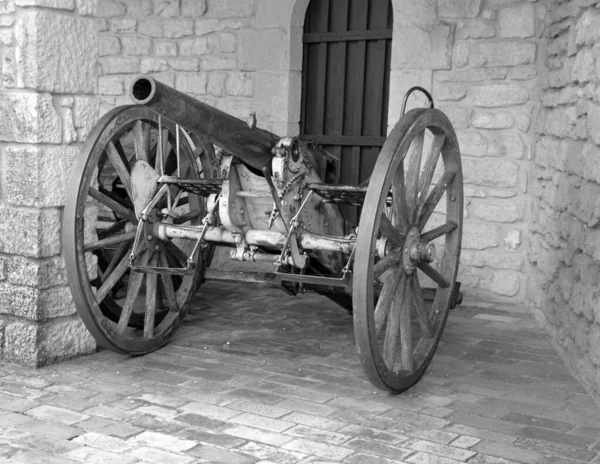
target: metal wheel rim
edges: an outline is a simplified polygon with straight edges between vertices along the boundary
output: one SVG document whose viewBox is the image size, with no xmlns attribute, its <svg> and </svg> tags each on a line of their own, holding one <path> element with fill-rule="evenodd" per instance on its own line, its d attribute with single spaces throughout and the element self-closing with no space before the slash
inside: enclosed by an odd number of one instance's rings
<svg viewBox="0 0 600 464">
<path fill-rule="evenodd" d="M 407 113 L 397 124 L 386 141 L 376 163 L 365 199 L 359 224 L 354 271 L 353 300 L 355 337 L 362 365 L 368 379 L 379 388 L 399 393 L 415 384 L 427 369 L 439 342 L 448 314 L 453 286 L 456 281 L 461 246 L 463 198 L 462 185 L 462 172 L 457 139 L 451 124 L 444 114 L 434 109 L 415 109 Z M 393 179 L 398 168 L 404 160 L 411 145 L 417 134 L 423 132 L 425 128 L 444 133 L 443 146 L 439 157 L 445 168 L 449 166 L 456 172 L 447 189 L 454 197 L 454 201 L 450 201 L 451 195 L 447 195 L 447 222 L 449 213 L 456 223 L 456 227 L 446 234 L 446 247 L 441 261 L 444 265 L 444 275 L 450 285 L 447 289 L 438 287 L 433 305 L 439 312 L 432 325 L 433 335 L 430 339 L 427 352 L 411 370 L 394 371 L 387 366 L 382 354 L 381 344 L 378 340 L 374 311 L 374 251 L 381 224 L 381 215 L 384 210 Z"/>
</svg>

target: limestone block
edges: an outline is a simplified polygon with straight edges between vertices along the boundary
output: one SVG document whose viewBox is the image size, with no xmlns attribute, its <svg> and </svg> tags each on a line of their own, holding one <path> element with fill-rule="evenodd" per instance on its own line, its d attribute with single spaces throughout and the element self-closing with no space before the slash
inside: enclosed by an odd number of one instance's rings
<svg viewBox="0 0 600 464">
<path fill-rule="evenodd" d="M 126 2 L 124 2 L 127 7 L 127 14 L 132 17 L 138 18 L 152 15 L 153 7 L 152 0 L 129 0 Z"/>
<path fill-rule="evenodd" d="M 211 72 L 208 76 L 207 94 L 214 96 L 223 96 L 225 93 L 225 84 L 227 77 L 227 73 L 217 72 Z"/>
<path fill-rule="evenodd" d="M 64 263 L 62 259 L 57 256 L 45 259 L 33 259 L 20 256 L 9 256 L 4 261 L 4 268 L 8 283 L 15 285 L 34 287 L 40 289 L 44 289 L 59 285 L 65 285 L 68 283 Z"/>
<path fill-rule="evenodd" d="M 460 23 L 457 28 L 456 33 L 456 37 L 458 40 L 487 38 L 495 37 L 496 33 L 494 25 L 486 21 L 480 20 L 472 20 L 472 21 Z"/>
<path fill-rule="evenodd" d="M 524 113 L 520 113 L 515 116 L 515 123 L 517 128 L 522 132 L 527 132 L 529 129 L 531 123 L 531 119 L 529 115 Z"/>
<path fill-rule="evenodd" d="M 536 45 L 532 43 L 518 42 L 511 41 L 509 42 L 483 42 L 475 43 L 471 55 L 471 65 L 476 67 L 481 66 L 487 67 L 502 66 L 514 66 L 531 64 L 535 62 L 536 50 Z"/>
<path fill-rule="evenodd" d="M 471 183 L 477 185 L 499 187 L 513 187 L 517 185 L 518 175 L 518 165 L 512 161 L 500 158 L 470 159 L 465 158 L 463 161 L 463 174 L 466 183 Z"/>
<path fill-rule="evenodd" d="M 145 35 L 150 37 L 159 38 L 164 37 L 163 21 L 156 19 L 149 19 L 145 20 L 139 20 L 138 30 L 139 34 Z"/>
<path fill-rule="evenodd" d="M 587 129 L 589 134 L 593 140 L 597 145 L 600 145 L 600 105 L 592 103 L 589 103 L 588 108 L 587 121 Z"/>
<path fill-rule="evenodd" d="M 103 57 L 98 60 L 102 71 L 102 75 L 113 74 L 140 73 L 140 57 Z"/>
<path fill-rule="evenodd" d="M 463 106 L 463 107 L 455 105 L 435 105 L 442 111 L 443 111 L 450 120 L 453 126 L 456 130 L 464 129 L 468 127 L 471 116 L 472 110 L 470 106 Z"/>
<path fill-rule="evenodd" d="M 575 57 L 575 59 L 571 73 L 572 80 L 581 83 L 585 83 L 596 78 L 595 68 L 596 62 L 596 57 L 593 51 L 587 47 L 579 51 Z"/>
<path fill-rule="evenodd" d="M 14 15 L 1 15 L 0 18 L 0 27 L 9 27 L 13 25 L 15 20 L 15 19 Z"/>
<path fill-rule="evenodd" d="M 451 39 L 452 33 L 450 26 L 441 24 L 428 29 L 414 28 L 406 28 L 399 31 L 392 44 L 392 69 L 396 70 L 401 68 L 412 69 L 451 69 L 451 47 L 452 43 Z"/>
<path fill-rule="evenodd" d="M 160 40 L 155 40 L 155 55 L 158 57 L 173 57 L 177 56 L 177 46 L 174 41 Z"/>
<path fill-rule="evenodd" d="M 6 47 L 0 51 L 1 66 L 2 76 L 2 84 L 7 88 L 11 88 L 16 86 L 17 72 L 15 65 L 15 58 L 14 49 Z"/>
<path fill-rule="evenodd" d="M 99 38 L 99 56 L 117 55 L 121 52 L 121 47 L 119 39 L 117 36 L 101 34 Z"/>
<path fill-rule="evenodd" d="M 136 19 L 128 18 L 114 18 L 109 20 L 110 28 L 111 31 L 117 33 L 135 33 L 138 26 L 138 22 Z"/>
<path fill-rule="evenodd" d="M 530 93 L 526 87 L 516 83 L 508 84 L 492 84 L 473 86 L 471 90 L 474 105 L 481 107 L 500 107 L 520 105 L 529 101 Z"/>
<path fill-rule="evenodd" d="M 503 132 L 491 138 L 487 155 L 497 157 L 509 156 L 510 158 L 521 159 L 524 157 L 525 149 L 525 145 L 520 135 L 515 132 Z"/>
<path fill-rule="evenodd" d="M 256 18 L 256 27 L 259 28 L 282 27 L 290 27 L 290 18 L 292 18 L 292 24 L 295 25 L 292 17 L 294 4 L 295 2 L 291 1 L 271 0 L 259 0 L 257 3 L 255 18 Z"/>
<path fill-rule="evenodd" d="M 10 28 L 12 29 L 6 29 L 0 30 L 0 43 L 3 45 L 12 45 L 16 44 L 14 29 Z"/>
<path fill-rule="evenodd" d="M 254 81 L 252 73 L 238 72 L 234 72 L 229 74 L 226 85 L 226 91 L 227 95 L 237 96 L 244 97 L 252 97 L 254 93 Z"/>
<path fill-rule="evenodd" d="M 149 58 L 143 58 L 141 61 L 141 72 L 145 74 L 148 73 L 162 72 L 168 70 L 169 68 L 167 60 L 163 59 Z"/>
<path fill-rule="evenodd" d="M 0 0 L 0 14 L 10 14 L 15 12 L 15 1 L 13 0 Z"/>
<path fill-rule="evenodd" d="M 198 71 L 200 68 L 200 61 L 197 59 L 174 59 L 172 60 L 168 60 L 168 64 L 173 70 L 178 71 Z"/>
<path fill-rule="evenodd" d="M 237 36 L 234 34 L 226 32 L 219 33 L 208 35 L 208 47 L 211 52 L 216 53 L 234 53 L 237 49 L 238 45 Z"/>
<path fill-rule="evenodd" d="M 251 112 L 255 112 L 256 108 L 252 101 L 247 99 L 223 98 L 221 99 L 217 99 L 212 102 L 208 102 L 208 103 L 229 114 L 243 120 L 246 120 Z M 271 125 L 270 121 L 259 119 L 258 126 L 262 129 L 268 130 Z"/>
<path fill-rule="evenodd" d="M 475 157 L 481 157 L 486 156 L 488 141 L 480 132 L 472 131 L 458 131 L 457 134 L 461 155 L 465 155 Z"/>
<path fill-rule="evenodd" d="M 463 41 L 456 44 L 454 51 L 454 57 L 453 61 L 454 65 L 458 68 L 466 67 L 469 61 L 470 51 L 469 44 Z"/>
<path fill-rule="evenodd" d="M 184 17 L 195 18 L 204 15 L 207 9 L 206 0 L 181 0 L 181 16 Z"/>
<path fill-rule="evenodd" d="M 476 217 L 485 221 L 492 222 L 510 223 L 522 220 L 524 213 L 524 204 L 520 201 L 508 200 L 499 200 L 485 199 L 487 200 L 473 201 L 469 207 L 470 212 Z"/>
<path fill-rule="evenodd" d="M 524 4 L 512 5 L 500 10 L 499 15 L 499 28 L 501 37 L 517 37 L 524 38 L 533 37 L 535 34 L 535 6 L 529 3 L 522 3 Z"/>
<path fill-rule="evenodd" d="M 506 129 L 512 127 L 514 123 L 514 118 L 509 112 L 495 112 L 473 111 L 471 119 L 472 127 L 484 129 Z"/>
<path fill-rule="evenodd" d="M 72 11 L 75 9 L 75 4 L 74 0 L 15 0 L 15 5 L 20 6 L 35 6 L 47 8 L 58 9 L 62 9 Z"/>
<path fill-rule="evenodd" d="M 77 8 L 78 13 L 82 16 L 88 16 L 97 17 L 98 9 L 98 0 L 76 0 Z"/>
<path fill-rule="evenodd" d="M 516 249 L 520 246 L 521 242 L 521 231 L 513 229 L 506 232 L 504 239 L 504 244 L 505 248 L 512 250 Z"/>
<path fill-rule="evenodd" d="M 237 60 L 233 57 L 225 56 L 209 55 L 207 56 L 203 56 L 200 60 L 200 67 L 203 71 L 222 70 L 238 70 Z"/>
<path fill-rule="evenodd" d="M 444 100 L 457 101 L 463 99 L 467 93 L 467 89 L 465 85 L 461 84 L 447 84 L 436 86 L 434 94 L 434 98 L 437 100 Z"/>
<path fill-rule="evenodd" d="M 39 346 L 38 365 L 44 365 L 50 362 L 54 362 L 92 353 L 96 351 L 96 342 L 92 335 L 88 332 L 83 323 L 77 316 L 71 318 L 59 319 L 41 325 L 39 332 Z"/>
<path fill-rule="evenodd" d="M 514 296 L 519 292 L 520 286 L 520 273 L 508 270 L 499 270 L 493 272 L 489 278 L 480 280 L 480 284 L 481 288 L 496 294 L 506 296 Z"/>
<path fill-rule="evenodd" d="M 5 329 L 4 352 L 4 359 L 7 361 L 30 367 L 38 367 L 36 349 L 38 337 L 38 328 L 36 323 L 27 323 L 16 321 L 8 324 Z"/>
<path fill-rule="evenodd" d="M 121 40 L 122 50 L 123 54 L 128 55 L 137 56 L 142 55 L 146 56 L 150 54 L 151 46 L 152 44 L 150 39 L 146 37 L 136 36 L 131 36 L 123 35 L 120 40 Z"/>
<path fill-rule="evenodd" d="M 99 110 L 100 103 L 98 97 L 74 96 L 73 117 L 74 125 L 78 132 L 78 137 L 80 141 L 83 141 L 96 122 L 100 113 Z"/>
<path fill-rule="evenodd" d="M 265 73 L 259 72 L 255 74 L 255 101 L 257 102 L 256 115 L 259 121 L 267 120 L 273 122 L 286 122 L 290 120 L 290 110 L 300 108 L 301 80 L 301 75 L 299 72 L 285 73 Z"/>
<path fill-rule="evenodd" d="M 191 19 L 171 19 L 164 22 L 164 33 L 166 38 L 179 38 L 188 36 L 192 36 L 194 33 L 194 21 Z"/>
<path fill-rule="evenodd" d="M 223 30 L 226 28 L 226 22 L 223 20 L 213 19 L 207 18 L 203 18 L 195 21 L 195 35 L 200 36 Z"/>
<path fill-rule="evenodd" d="M 179 0 L 153 0 L 154 10 L 154 14 L 158 16 L 167 17 L 174 17 L 180 15 Z"/>
<path fill-rule="evenodd" d="M 66 93 L 93 93 L 96 89 L 96 59 L 98 55 L 98 35 L 92 19 L 55 14 L 46 10 L 28 10 L 19 16 L 16 25 L 17 48 L 15 54 L 18 65 L 18 86 L 44 91 Z"/>
<path fill-rule="evenodd" d="M 400 29 L 408 27 L 416 27 L 429 26 L 437 22 L 436 7 L 436 0 L 408 0 L 400 2 L 392 2 L 394 10 L 394 35 Z"/>
<path fill-rule="evenodd" d="M 474 18 L 478 16 L 481 8 L 481 0 L 438 0 L 438 14 L 440 17 L 457 18 L 461 19 L 466 18 Z"/>
<path fill-rule="evenodd" d="M 60 252 L 60 212 L 57 208 L 38 210 L 27 208 L 22 208 L 5 205 L 0 205 L 0 213 L 4 219 L 0 223 L 0 252 L 30 257 L 44 257 L 56 255 Z"/>
<path fill-rule="evenodd" d="M 40 320 L 51 319 L 58 317 L 69 316 L 76 314 L 77 310 L 75 303 L 72 298 L 70 288 L 66 285 L 54 286 L 41 291 L 40 293 L 38 305 L 38 317 Z"/>
<path fill-rule="evenodd" d="M 505 79 L 508 73 L 506 68 L 469 68 L 448 72 L 450 71 L 435 71 L 435 77 L 436 81 L 445 82 L 443 81 L 466 82 L 475 82 L 487 80 Z"/>
<path fill-rule="evenodd" d="M 35 93 L 7 93 L 0 93 L 0 140 L 9 142 L 32 143 L 60 143 L 62 136 L 61 118 L 54 108 L 51 95 Z"/>
<path fill-rule="evenodd" d="M 588 141 L 583 147 L 581 151 L 581 158 L 582 172 L 585 179 L 600 183 L 600 147 L 592 142 Z"/>
<path fill-rule="evenodd" d="M 288 32 L 284 29 L 277 28 L 275 29 L 255 30 L 249 29 L 243 29 L 239 31 L 238 44 L 238 56 L 239 70 L 246 71 L 287 71 L 290 60 L 290 52 L 289 47 L 281 46 L 273 46 L 273 44 L 285 44 L 289 42 Z"/>
<path fill-rule="evenodd" d="M 208 75 L 204 72 L 194 73 L 179 72 L 176 76 L 175 84 L 175 88 L 180 91 L 187 94 L 206 94 L 207 90 Z"/>
<path fill-rule="evenodd" d="M 124 5 L 113 0 L 102 0 L 102 8 L 98 8 L 98 17 L 114 17 L 123 16 L 126 11 Z"/>
<path fill-rule="evenodd" d="M 210 17 L 221 18 L 251 17 L 255 14 L 257 0 L 247 0 L 243 2 L 236 0 L 207 0 L 207 6 L 206 15 Z"/>
<path fill-rule="evenodd" d="M 532 67 L 516 67 L 512 69 L 511 76 L 512 80 L 527 80 L 534 79 L 538 74 L 536 69 Z"/>
<path fill-rule="evenodd" d="M 485 265 L 493 269 L 508 269 L 516 271 L 521 271 L 525 261 L 525 257 L 516 253 L 498 253 L 494 250 L 493 252 L 487 250 L 483 252 L 478 252 L 482 257 Z"/>
<path fill-rule="evenodd" d="M 5 161 L 5 175 L 4 180 L 6 191 L 6 201 L 13 205 L 42 207 L 63 206 L 66 198 L 66 191 L 72 166 L 77 158 L 79 152 L 78 148 L 63 146 L 58 147 L 8 146 L 1 151 Z"/>
<path fill-rule="evenodd" d="M 499 243 L 499 239 L 500 227 L 496 225 L 477 223 L 469 223 L 463 225 L 463 231 L 462 246 L 466 249 L 482 250 L 484 249 L 498 247 Z"/>
<path fill-rule="evenodd" d="M 592 9 L 590 8 L 582 15 L 577 22 L 575 28 L 575 42 L 577 45 L 596 44 L 600 39 L 600 11 L 597 9 Z"/>
<path fill-rule="evenodd" d="M 203 55 L 209 53 L 208 44 L 208 40 L 204 37 L 197 37 L 193 38 L 188 38 L 184 39 L 179 42 L 179 52 L 181 56 L 196 56 Z"/>
</svg>

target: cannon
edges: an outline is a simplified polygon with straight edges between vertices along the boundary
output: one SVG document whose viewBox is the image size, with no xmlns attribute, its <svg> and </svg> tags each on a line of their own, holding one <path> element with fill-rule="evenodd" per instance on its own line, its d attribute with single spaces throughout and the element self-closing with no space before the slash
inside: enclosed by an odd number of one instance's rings
<svg viewBox="0 0 600 464">
<path fill-rule="evenodd" d="M 376 387 L 398 393 L 416 384 L 427 368 L 437 347 L 450 309 L 461 299 L 457 280 L 463 224 L 463 181 L 458 141 L 449 119 L 430 102 L 429 107 L 413 109 L 403 114 L 385 141 L 367 185 L 350 186 L 336 184 L 339 159 L 300 137 L 279 137 L 257 127 L 254 116 L 244 122 L 146 76 L 139 76 L 133 81 L 129 92 L 134 104 L 115 108 L 100 119 L 88 136 L 73 172 L 63 218 L 63 251 L 69 282 L 81 318 L 100 346 L 122 353 L 138 355 L 153 351 L 168 343 L 188 311 L 190 300 L 205 279 L 222 278 L 226 274 L 210 267 L 216 245 L 229 246 L 229 258 L 249 268 L 234 275 L 238 280 L 261 281 L 278 287 L 292 295 L 308 290 L 316 291 L 351 307 L 356 343 L 365 375 Z M 342 204 L 360 208 L 359 224 L 350 224 L 339 211 Z M 252 271 L 257 262 L 272 263 L 272 272 L 259 274 Z"/>
</svg>

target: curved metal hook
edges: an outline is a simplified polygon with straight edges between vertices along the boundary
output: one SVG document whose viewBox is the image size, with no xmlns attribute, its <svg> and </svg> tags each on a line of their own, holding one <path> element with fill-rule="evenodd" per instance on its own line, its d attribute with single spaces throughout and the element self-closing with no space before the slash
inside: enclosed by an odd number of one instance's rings
<svg viewBox="0 0 600 464">
<path fill-rule="evenodd" d="M 407 91 L 403 99 L 401 111 L 401 116 L 404 116 L 408 99 L 411 93 L 418 90 L 425 94 L 428 99 L 430 103 L 430 108 L 434 108 L 434 102 L 432 97 L 430 93 L 425 89 L 419 86 L 414 86 Z"/>
</svg>

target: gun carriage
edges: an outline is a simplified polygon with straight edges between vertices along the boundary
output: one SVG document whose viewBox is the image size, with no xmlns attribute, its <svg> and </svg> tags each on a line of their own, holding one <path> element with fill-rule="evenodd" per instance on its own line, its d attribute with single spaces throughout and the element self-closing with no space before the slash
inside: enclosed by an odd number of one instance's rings
<svg viewBox="0 0 600 464">
<path fill-rule="evenodd" d="M 423 375 L 438 345 L 449 311 L 459 297 L 457 278 L 462 234 L 463 192 L 460 153 L 454 129 L 444 113 L 432 107 L 409 110 L 394 127 L 379 154 L 368 185 L 346 186 L 335 184 L 339 161 L 325 151 L 297 137 L 280 137 L 255 127 L 255 119 L 244 122 L 181 93 L 144 75 L 133 81 L 130 94 L 135 105 L 116 108 L 104 116 L 90 132 L 75 170 L 64 213 L 63 246 L 70 286 L 81 317 L 100 345 L 120 353 L 141 354 L 150 352 L 166 344 L 186 314 L 190 300 L 205 278 L 219 277 L 219 271 L 209 268 L 216 245 L 228 245 L 233 260 L 272 263 L 275 271 L 267 276 L 270 283 L 292 294 L 311 288 L 338 301 L 351 301 L 356 342 L 365 374 L 376 387 L 398 392 L 409 388 Z M 340 203 L 361 207 L 358 228 L 346 222 L 339 210 Z"/>
</svg>

